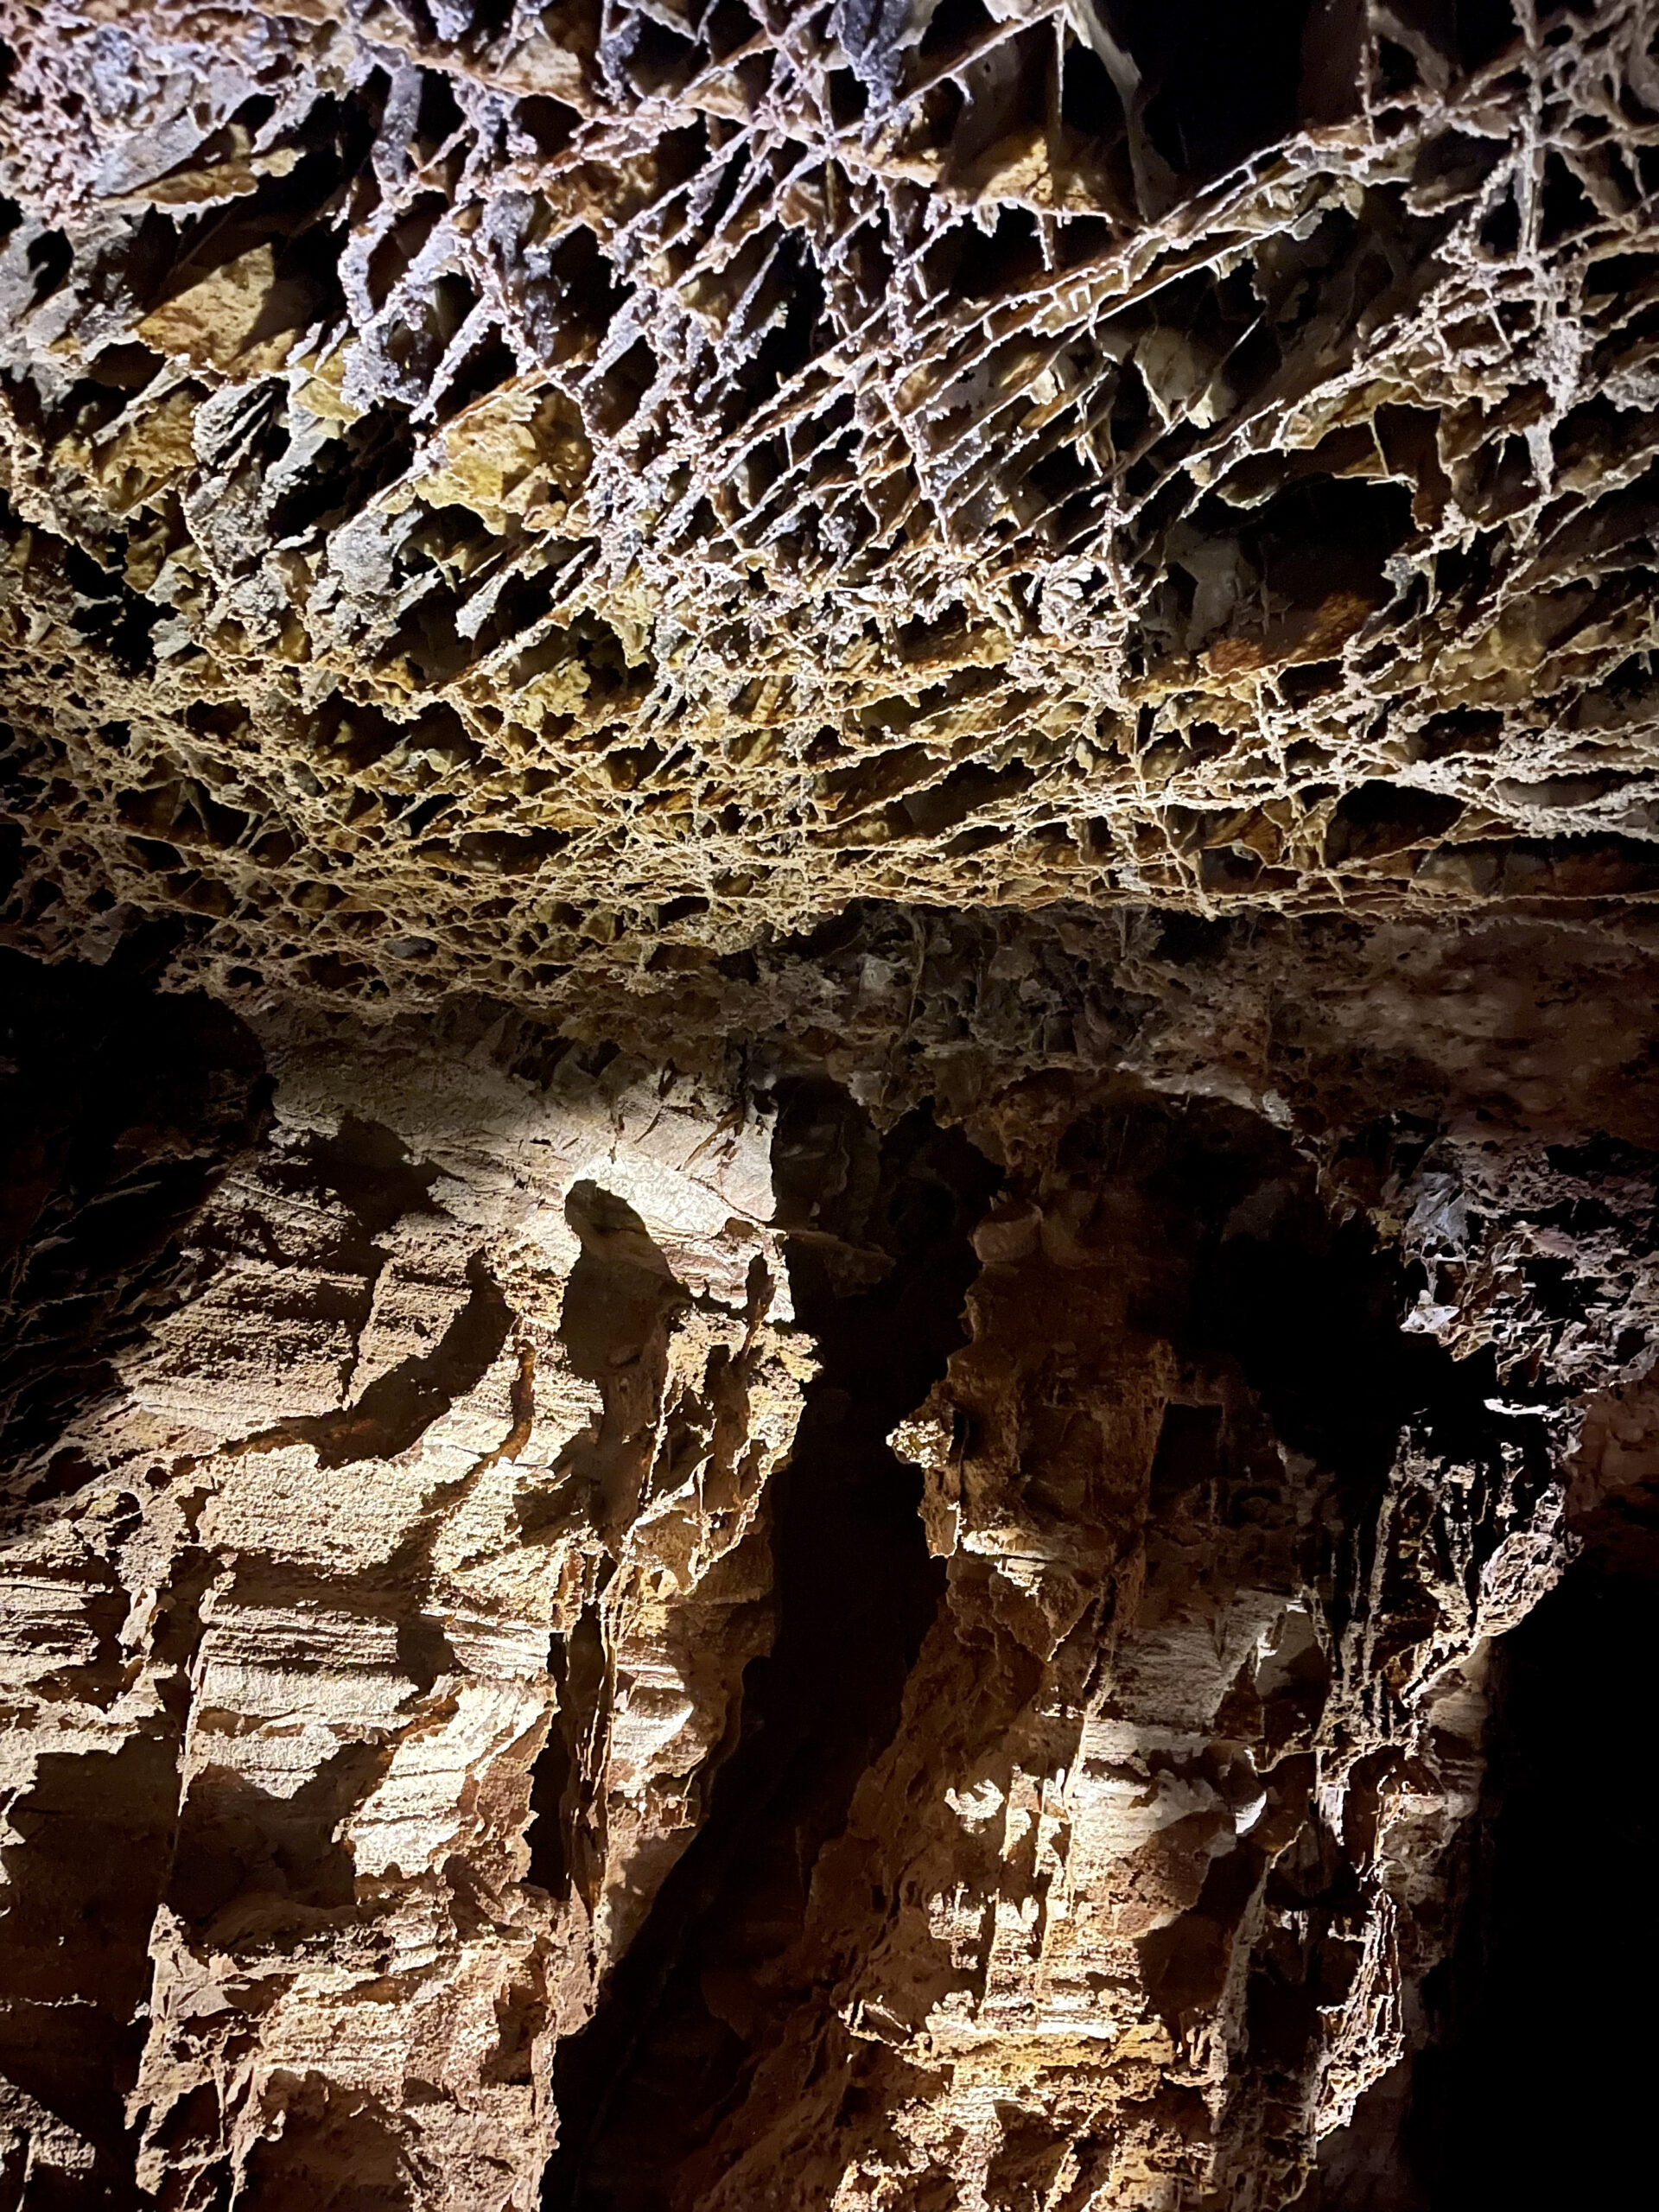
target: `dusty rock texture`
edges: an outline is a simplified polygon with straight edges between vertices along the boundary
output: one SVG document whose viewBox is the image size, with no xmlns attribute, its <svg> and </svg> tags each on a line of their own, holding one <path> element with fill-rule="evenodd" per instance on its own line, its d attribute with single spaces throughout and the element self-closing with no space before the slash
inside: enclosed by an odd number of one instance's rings
<svg viewBox="0 0 1659 2212">
<path fill-rule="evenodd" d="M 1659 889 L 1650 654 L 1659 86 L 1647 1 L 1284 0 L 1249 11 L 1194 0 L 842 0 L 817 9 L 688 0 L 297 0 L 289 11 L 44 0 L 0 10 L 9 56 L 0 101 L 0 465 L 4 481 L 3 626 L 20 941 L 95 957 L 140 913 L 195 918 L 175 969 L 245 1001 L 272 983 L 406 1003 L 464 984 L 546 1004 L 709 961 L 868 897 L 1034 908 L 1059 898 L 1455 915 L 1494 898 L 1569 914 Z"/>
<path fill-rule="evenodd" d="M 1529 1882 L 1548 1859 L 1567 1647 L 1629 1654 L 1659 1555 L 1659 15 L 1647 0 L 831 0 L 0 1 L 0 2212 L 1468 2212 L 1472 2084 L 1515 2078 Z"/>
</svg>

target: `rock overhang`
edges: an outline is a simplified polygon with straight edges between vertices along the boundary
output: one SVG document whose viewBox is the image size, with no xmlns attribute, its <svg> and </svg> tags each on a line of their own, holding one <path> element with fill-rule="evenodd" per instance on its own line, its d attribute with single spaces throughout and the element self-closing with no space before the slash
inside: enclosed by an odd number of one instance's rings
<svg viewBox="0 0 1659 2212">
<path fill-rule="evenodd" d="M 473 988 L 547 1007 L 710 966 L 869 899 L 950 907 L 1123 905 L 1452 919 L 1490 906 L 1592 922 L 1659 891 L 1652 703 L 1652 197 L 1659 110 L 1643 9 L 1394 10 L 1160 11 L 962 0 L 889 10 L 399 8 L 19 12 L 8 34 L 5 450 L 14 933 L 39 950 L 99 952 L 142 916 L 185 918 L 177 971 L 247 1001 L 282 988 L 389 1006 Z"/>
</svg>

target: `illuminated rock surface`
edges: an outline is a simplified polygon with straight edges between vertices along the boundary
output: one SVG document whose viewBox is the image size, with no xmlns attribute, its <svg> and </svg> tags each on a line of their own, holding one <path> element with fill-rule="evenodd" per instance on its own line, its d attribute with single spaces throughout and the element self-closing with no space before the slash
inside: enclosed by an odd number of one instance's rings
<svg viewBox="0 0 1659 2212">
<path fill-rule="evenodd" d="M 1659 528 L 1659 16 L 1643 5 L 1027 6 L 296 0 L 293 9 L 0 5 L 0 652 L 5 675 L 0 1607 L 0 2206 L 207 2212 L 1466 2212 L 1525 1936 L 1570 1645 L 1628 1655 L 1653 1570 L 1659 946 L 1653 532 Z"/>
<path fill-rule="evenodd" d="M 674 969 L 870 896 L 1033 908 L 1058 897 L 1453 914 L 1494 896 L 1552 911 L 1659 892 L 1651 744 L 1650 467 L 1659 441 L 1650 195 L 1659 160 L 1659 75 L 1642 5 L 1560 9 L 1521 35 L 1505 2 L 1236 10 L 969 0 L 805 10 L 381 0 L 363 9 L 78 8 L 8 9 L 3 302 L 6 676 L 27 823 L 15 906 L 30 943 L 95 950 L 130 906 L 199 918 L 180 969 L 241 994 L 276 982 L 403 1001 L 466 984 L 562 1004 L 588 978 Z"/>
</svg>

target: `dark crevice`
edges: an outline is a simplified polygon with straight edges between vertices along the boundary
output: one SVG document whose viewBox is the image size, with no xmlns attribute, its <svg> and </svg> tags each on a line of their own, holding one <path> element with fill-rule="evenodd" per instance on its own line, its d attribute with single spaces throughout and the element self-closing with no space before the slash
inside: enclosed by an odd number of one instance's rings
<svg viewBox="0 0 1659 2212">
<path fill-rule="evenodd" d="M 1342 1219 L 1324 1203 L 1313 1166 L 1291 1138 L 1245 1111 L 1212 1101 L 1174 1113 L 1157 1099 L 1082 1119 L 1062 1143 L 1059 1163 L 1073 1180 L 1127 1179 L 1140 1185 L 1162 1225 L 1162 1249 L 1143 1258 L 1135 1306 L 1136 1324 L 1199 1352 L 1226 1354 L 1237 1362 L 1281 1440 L 1334 1474 L 1346 1510 L 1379 1495 L 1408 1425 L 1446 1458 L 1486 1463 L 1499 1437 L 1529 1446 L 1541 1426 L 1535 1418 L 1494 1414 L 1486 1402 L 1500 1390 L 1491 1351 L 1457 1360 L 1439 1343 L 1402 1328 L 1423 1278 L 1357 1213 Z M 1427 1139 L 1402 1129 L 1384 1132 L 1390 1165 L 1408 1176 Z"/>
<path fill-rule="evenodd" d="M 610 1676 L 599 1608 L 590 1604 L 566 1639 L 554 1638 L 549 1664 L 556 1694 L 556 1707 L 550 1738 L 537 1760 L 532 1780 L 531 1822 L 526 1837 L 531 1854 L 531 1878 L 557 1897 L 575 1891 L 591 1910 L 598 1897 L 604 1859 L 603 1841 L 588 1811 L 594 1799 L 594 1748 L 602 1740 L 610 1710 Z"/>
<path fill-rule="evenodd" d="M 679 2170 L 744 2096 L 753 2067 L 804 1992 L 791 1989 L 789 1953 L 805 1924 L 814 1868 L 825 1846 L 842 1830 L 857 1781 L 893 1737 L 908 1676 L 942 1595 L 942 1567 L 929 1557 L 918 1516 L 919 1479 L 888 1448 L 887 1432 L 923 1399 L 963 1338 L 962 1311 L 977 1267 L 969 1237 L 998 1179 L 967 1141 L 916 1110 L 882 1139 L 844 1093 L 825 1083 L 800 1085 L 783 1100 L 773 1160 L 796 1313 L 818 1344 L 822 1370 L 808 1389 L 793 1453 L 772 1485 L 777 1640 L 745 1673 L 738 1740 L 714 1782 L 705 1823 L 665 1881 L 642 1929 L 607 1985 L 589 2027 L 562 2046 L 554 2073 L 562 2137 L 545 2185 L 548 2212 L 656 2212 L 684 2201 Z"/>
<path fill-rule="evenodd" d="M 260 1137 L 268 1120 L 268 1085 L 257 1042 L 233 1014 L 204 996 L 157 994 L 126 969 L 65 963 L 51 967 L 0 952 L 0 1465 L 26 1465 L 37 1492 L 45 1454 L 67 1422 L 116 1386 L 115 1359 L 190 1292 L 191 1275 L 181 1249 L 191 1224 L 232 1163 Z M 68 1465 L 47 1487 L 74 1486 Z"/>
<path fill-rule="evenodd" d="M 1384 1652 L 1407 1654 L 1436 1615 L 1415 1547 L 1440 1512 L 1491 1546 L 1506 1490 L 1522 1523 L 1538 1507 L 1554 1471 L 1545 1417 L 1494 1407 L 1504 1394 L 1491 1349 L 1461 1358 L 1401 1326 L 1422 1279 L 1358 1217 L 1334 1217 L 1294 1144 L 1251 1116 L 1216 1103 L 1173 1114 L 1161 1100 L 1078 1124 L 1061 1149 L 1067 1172 L 1087 1183 L 1126 1176 L 1151 1200 L 1160 1237 L 1145 1264 L 1137 1320 L 1186 1349 L 1202 1372 L 1219 1353 L 1242 1372 L 1270 1427 L 1208 1405 L 1170 1407 L 1152 1475 L 1154 1529 L 1179 1522 L 1182 1498 L 1201 1490 L 1218 1526 L 1259 1517 L 1283 1486 L 1281 1444 L 1327 1471 L 1332 1489 L 1301 1534 L 1301 1571 L 1336 1638 L 1363 1614 Z M 1451 2042 L 1384 2076 L 1322 2149 L 1319 2177 L 1304 2201 L 1325 2212 L 1429 2212 L 1527 2202 L 1523 2121 L 1558 2075 L 1558 2022 L 1618 2015 L 1615 1969 L 1584 1960 L 1578 1921 L 1584 1883 L 1564 1891 L 1584 1801 L 1562 1787 L 1560 1746 L 1575 1735 L 1574 1775 L 1615 1777 L 1648 1735 L 1638 1605 L 1589 1590 L 1577 1568 L 1579 1599 L 1550 1598 L 1508 1640 L 1511 1686 L 1498 1727 L 1498 1751 L 1516 1778 L 1486 1876 L 1485 1932 L 1465 1936 L 1456 1970 L 1435 1968 L 1421 1990 L 1431 2032 Z M 1287 1857 L 1271 1871 L 1267 1901 L 1310 1931 L 1297 1971 L 1268 1955 L 1253 1964 L 1246 2009 L 1251 2069 L 1269 2079 L 1303 2079 L 1325 2031 L 1321 2009 L 1351 1965 L 1348 1932 L 1360 1893 L 1351 1855 L 1332 1838 L 1330 1849 Z M 1260 1867 L 1247 1849 L 1218 1861 L 1193 1913 L 1147 1940 L 1141 1955 L 1156 2001 L 1171 2012 L 1217 1999 L 1227 1934 Z M 1311 1643 L 1260 1733 L 1288 1740 L 1314 1726 L 1343 1656 Z M 1378 1125 L 1374 1166 L 1410 1179 L 1431 1131 Z M 1358 1820 L 1405 1755 L 1384 1742 L 1351 1780 L 1346 1821 Z M 1614 1780 L 1631 1847 L 1620 1859 L 1634 1867 L 1653 1839 L 1653 1816 Z M 1592 2099 L 1587 2080 L 1559 2106 L 1561 2170 Z M 1628 1907 L 1643 1972 L 1659 1945 L 1659 1917 Z M 1459 1474 L 1417 1489 L 1397 1471 L 1404 1443 L 1429 1466 Z M 1547 1313 L 1567 1312 L 1581 1285 L 1537 1282 Z M 1604 1961 L 1617 1939 L 1610 1917 L 1590 1947 Z M 1597 1702 L 1611 1695 L 1614 1719 L 1604 1730 Z M 1638 2107 L 1635 2059 L 1625 2110 Z M 1574 1637 L 1596 1656 L 1566 1656 Z M 1551 1963 L 1538 1969 L 1540 1931 Z"/>
<path fill-rule="evenodd" d="M 1270 0 L 1270 4 L 1246 11 L 1211 0 L 1179 0 L 1159 6 L 1151 0 L 1116 0 L 1109 18 L 1151 88 L 1145 125 L 1157 150 L 1178 174 L 1198 179 L 1218 174 L 1294 128 L 1299 93 L 1308 65 L 1304 45 L 1311 10 L 1306 0 Z"/>
<path fill-rule="evenodd" d="M 46 1754 L 7 1809 L 13 1841 L 3 1852 L 3 1905 L 0 1915 L 0 2110 L 11 2084 L 83 2136 L 92 2149 L 92 2167 L 78 2177 L 75 2206 L 117 2209 L 138 2202 L 123 2102 L 136 2083 L 147 2024 L 141 2011 L 150 1983 L 149 1936 L 164 1883 L 176 1802 L 175 1745 L 164 1737 L 135 1733 L 116 1751 Z M 8 2203 L 37 2202 L 33 2191 Z M 60 2202 L 41 2190 L 42 2205 Z"/>
<path fill-rule="evenodd" d="M 576 1770 L 567 1726 L 569 1694 L 563 1641 L 555 1636 L 550 1653 L 550 1669 L 557 1699 L 547 1739 L 534 1764 L 530 1800 L 530 1821 L 524 1835 L 529 1854 L 527 1880 L 559 1899 L 567 1893 L 571 1859 L 566 1840 L 568 1815 L 567 1799 Z"/>
<path fill-rule="evenodd" d="M 1478 1839 L 1472 1892 L 1457 1950 L 1440 1979 L 1447 2031 L 1416 2063 L 1406 2140 L 1432 2212 L 1538 2202 L 1635 2204 L 1646 2196 L 1647 2113 L 1659 2042 L 1643 1995 L 1659 1978 L 1659 1916 L 1648 1873 L 1659 1847 L 1659 1802 L 1645 1770 L 1653 1739 L 1653 1636 L 1656 1553 L 1585 1556 L 1496 1650 L 1491 1776 Z"/>
</svg>

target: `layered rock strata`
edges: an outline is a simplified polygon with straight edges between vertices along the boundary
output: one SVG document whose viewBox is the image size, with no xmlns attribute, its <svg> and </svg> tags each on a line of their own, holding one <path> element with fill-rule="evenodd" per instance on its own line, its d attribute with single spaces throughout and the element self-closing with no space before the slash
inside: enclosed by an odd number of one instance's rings
<svg viewBox="0 0 1659 2212">
<path fill-rule="evenodd" d="M 1595 1576 L 1646 1572 L 1655 1519 L 1659 820 L 1653 662 L 1659 393 L 1659 18 L 1646 0 L 0 0 L 0 2212 L 1416 2212 L 1469 2201 L 1456 2084 L 1490 2078 L 1538 1805 L 1552 1637 L 1596 1615 Z"/>
<path fill-rule="evenodd" d="M 47 1007 L 85 995 L 79 1075 L 41 1014 L 13 1025 L 22 1107 L 50 1079 L 58 1141 L 19 1229 L 15 1294 L 56 1325 L 19 1361 L 6 1546 L 8 1767 L 0 1967 L 1 2167 L 20 2205 L 662 2208 L 1410 2205 L 1413 2061 L 1439 2037 L 1481 1802 L 1491 1652 L 1582 1546 L 1620 1545 L 1651 1484 L 1654 1184 L 1641 1056 L 1622 1035 L 1593 1124 L 1537 1040 L 1536 1092 L 1499 1118 L 1478 1063 L 1424 1073 L 1392 1047 L 1383 983 L 1343 1007 L 1329 957 L 1281 966 L 1273 1030 L 1306 1071 L 1295 1110 L 1226 1052 L 1244 946 L 1191 947 L 1173 926 L 1136 956 L 1186 980 L 1185 1004 L 1130 1026 L 1144 1052 L 1005 1071 L 953 1111 L 909 1094 L 952 1062 L 858 1046 L 866 1104 L 781 1033 L 742 1041 L 742 1076 L 678 1073 L 480 1007 L 382 1029 L 293 1007 L 248 1030 L 209 1007 L 76 969 L 31 974 Z M 143 1258 L 143 1300 L 88 1262 L 54 1300 L 54 1257 L 176 1157 L 198 1178 Z M 95 1012 L 174 1007 L 172 1101 L 111 1096 Z M 85 1328 L 111 1351 L 62 1403 L 30 1392 Z"/>
<path fill-rule="evenodd" d="M 764 1135 L 671 1090 L 607 1088 L 575 1074 L 540 1098 L 484 1069 L 330 1064 L 315 1053 L 285 1063 L 270 1135 L 233 1159 L 189 1231 L 193 1294 L 113 1359 L 106 1388 L 17 1469 L 5 1541 L 8 1597 L 4 2117 L 29 2202 L 327 2203 L 531 2206 L 553 2133 L 550 2063 L 697 1822 L 711 1763 L 734 1723 L 744 1665 L 770 1637 L 766 1482 L 795 1423 L 800 1377 L 769 1212 Z M 369 1090 L 391 1121 L 363 1118 Z"/>
</svg>

